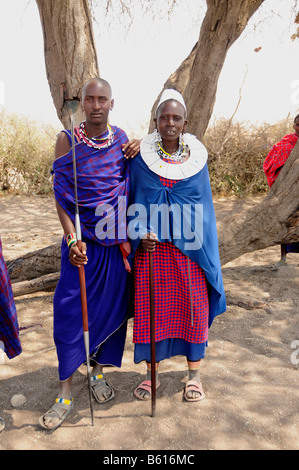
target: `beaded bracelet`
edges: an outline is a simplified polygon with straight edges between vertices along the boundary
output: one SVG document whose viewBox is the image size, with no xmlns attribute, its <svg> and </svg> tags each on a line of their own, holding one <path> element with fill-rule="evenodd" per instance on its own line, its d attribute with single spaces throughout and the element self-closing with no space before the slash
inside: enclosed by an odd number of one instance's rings
<svg viewBox="0 0 299 470">
<path fill-rule="evenodd" d="M 71 247 L 71 246 L 77 242 L 76 234 L 71 233 L 66 236 L 66 240 L 69 250 Z"/>
</svg>

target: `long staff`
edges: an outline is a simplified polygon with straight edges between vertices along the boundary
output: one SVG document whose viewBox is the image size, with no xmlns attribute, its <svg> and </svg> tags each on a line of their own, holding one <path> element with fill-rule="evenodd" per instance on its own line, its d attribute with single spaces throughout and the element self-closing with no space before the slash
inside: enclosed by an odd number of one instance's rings
<svg viewBox="0 0 299 470">
<path fill-rule="evenodd" d="M 89 345 L 89 338 L 88 315 L 87 304 L 86 287 L 84 266 L 82 265 L 78 268 L 79 272 L 80 293 L 81 299 L 81 304 L 83 328 L 84 341 L 86 354 L 87 372 L 89 395 L 90 408 L 92 421 L 92 425 L 94 425 L 94 417 L 91 386 L 91 372 L 90 368 Z M 78 200 L 77 181 L 76 160 L 74 140 L 74 123 L 73 116 L 78 107 L 79 103 L 80 102 L 73 100 L 68 101 L 71 112 L 71 124 L 72 146 L 73 169 L 76 210 L 75 215 L 75 226 L 78 249 L 82 252 L 82 238 L 80 221 Z"/>
<path fill-rule="evenodd" d="M 156 412 L 156 359 L 155 336 L 155 320 L 154 297 L 154 293 L 153 270 L 153 255 L 151 251 L 149 254 L 149 274 L 150 296 L 150 331 L 151 353 L 151 385 L 152 383 L 151 390 L 151 407 L 152 417 L 154 417 Z"/>
</svg>

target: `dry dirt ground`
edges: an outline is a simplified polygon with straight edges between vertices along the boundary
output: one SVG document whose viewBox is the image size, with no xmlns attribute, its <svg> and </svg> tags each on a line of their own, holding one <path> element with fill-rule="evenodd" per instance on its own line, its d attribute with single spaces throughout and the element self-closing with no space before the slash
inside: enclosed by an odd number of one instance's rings
<svg viewBox="0 0 299 470">
<path fill-rule="evenodd" d="M 160 377 L 162 384 L 157 393 L 156 417 L 151 417 L 151 403 L 138 401 L 132 393 L 143 377 L 144 366 L 133 364 L 132 325 L 130 320 L 122 370 L 106 369 L 106 376 L 116 389 L 116 399 L 104 405 L 94 404 L 95 426 L 91 426 L 86 375 L 84 366 L 75 375 L 73 385 L 75 408 L 63 425 L 52 434 L 39 428 L 37 418 L 53 404 L 57 391 L 57 359 L 52 337 L 52 304 L 53 292 L 42 292 L 15 298 L 20 326 L 29 328 L 21 331 L 22 354 L 10 361 L 5 357 L 4 364 L 0 365 L 0 414 L 5 420 L 6 427 L 0 434 L 0 450 L 172 450 L 190 451 L 205 450 L 290 450 L 299 448 L 299 389 L 298 385 L 299 355 L 298 305 L 299 254 L 289 255 L 288 265 L 275 267 L 280 255 L 279 246 L 247 254 L 223 266 L 225 287 L 229 295 L 229 305 L 226 313 L 216 318 L 210 331 L 209 346 L 200 371 L 207 399 L 199 403 L 186 403 L 182 401 L 182 392 L 186 376 L 185 358 L 179 357 L 163 362 L 160 368 Z M 0 231 L 6 260 L 46 246 L 60 239 L 61 233 L 52 198 L 8 196 L 0 199 Z M 241 200 L 226 198 L 215 200 L 215 206 L 219 231 L 226 229 L 220 224 L 224 216 L 258 203 L 259 199 Z M 12 408 L 11 399 L 14 394 L 23 394 L 27 401 L 21 408 Z M 256 308 L 249 308 L 254 300 L 260 302 Z M 236 305 L 238 299 L 244 302 Z"/>
</svg>

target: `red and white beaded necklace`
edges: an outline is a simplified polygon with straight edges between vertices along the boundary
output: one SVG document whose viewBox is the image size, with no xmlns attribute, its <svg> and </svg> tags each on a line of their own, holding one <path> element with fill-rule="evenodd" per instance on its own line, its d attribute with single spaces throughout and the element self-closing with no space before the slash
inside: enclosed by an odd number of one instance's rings
<svg viewBox="0 0 299 470">
<path fill-rule="evenodd" d="M 109 147 L 113 142 L 114 138 L 114 133 L 110 125 L 108 123 L 107 128 L 107 132 L 105 136 L 101 137 L 93 137 L 89 136 L 86 130 L 86 121 L 83 121 L 79 126 L 78 130 L 78 134 L 81 141 L 85 142 L 88 146 L 93 148 L 100 149 Z"/>
</svg>

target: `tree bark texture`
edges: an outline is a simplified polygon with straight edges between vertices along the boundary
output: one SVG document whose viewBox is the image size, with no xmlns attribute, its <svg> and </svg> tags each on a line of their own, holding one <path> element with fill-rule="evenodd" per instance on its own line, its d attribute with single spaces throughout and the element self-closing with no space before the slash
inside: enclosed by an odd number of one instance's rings
<svg viewBox="0 0 299 470">
<path fill-rule="evenodd" d="M 43 291 L 53 290 L 56 286 L 60 276 L 60 272 L 55 273 L 47 274 L 34 279 L 26 281 L 17 282 L 12 284 L 12 286 L 14 297 L 31 294 L 36 292 Z"/>
<path fill-rule="evenodd" d="M 60 271 L 61 251 L 61 243 L 59 242 L 46 247 L 26 254 L 18 258 L 6 262 L 9 275 L 12 282 L 20 282 L 37 278 L 44 275 Z"/>
<path fill-rule="evenodd" d="M 88 0 L 35 0 L 39 10 L 44 40 L 44 50 L 46 71 L 50 89 L 58 117 L 65 128 L 70 128 L 70 118 L 65 99 L 80 100 L 82 86 L 88 79 L 99 75 L 98 64 Z M 73 120 L 76 124 L 83 120 L 82 110 L 79 106 Z"/>
<path fill-rule="evenodd" d="M 206 0 L 207 6 L 207 11 L 200 30 L 199 40 L 188 57 L 169 78 L 164 85 L 163 89 L 172 87 L 183 93 L 188 111 L 188 131 L 196 136 L 201 140 L 208 125 L 213 109 L 216 96 L 218 80 L 225 61 L 226 55 L 229 49 L 238 38 L 245 28 L 249 20 L 263 2 L 265 0 Z M 153 120 L 161 92 L 152 108 L 150 130 L 154 129 Z"/>
</svg>

